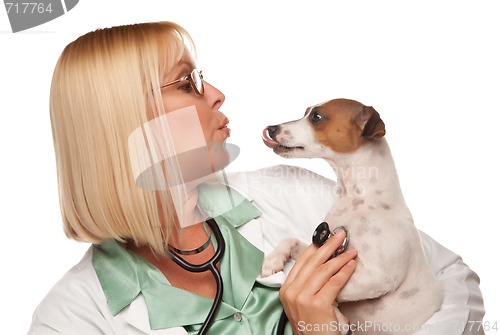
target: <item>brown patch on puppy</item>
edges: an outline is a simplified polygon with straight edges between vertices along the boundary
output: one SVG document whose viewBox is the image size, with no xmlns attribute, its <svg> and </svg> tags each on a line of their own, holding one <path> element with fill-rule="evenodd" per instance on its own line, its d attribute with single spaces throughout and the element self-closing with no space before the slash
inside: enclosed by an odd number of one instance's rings
<svg viewBox="0 0 500 335">
<path fill-rule="evenodd" d="M 401 292 L 399 295 L 399 297 L 404 300 L 411 298 L 417 294 L 420 290 L 418 287 L 417 287 Z"/>
<path fill-rule="evenodd" d="M 366 202 L 362 199 L 353 199 L 352 202 L 353 207 L 353 211 L 356 211 L 359 205 L 365 204 L 363 203 Z"/>
<path fill-rule="evenodd" d="M 390 210 L 391 208 L 392 207 L 388 204 L 386 203 L 382 203 L 380 204 L 382 208 L 386 210 Z"/>
<path fill-rule="evenodd" d="M 318 143 L 330 148 L 334 151 L 340 153 L 345 153 L 352 152 L 356 150 L 369 140 L 377 139 L 385 135 L 385 126 L 378 113 L 372 107 L 368 107 L 356 101 L 345 99 L 335 99 L 321 105 L 308 109 L 310 115 L 315 115 L 319 114 L 320 118 L 310 118 L 315 134 Z"/>
</svg>

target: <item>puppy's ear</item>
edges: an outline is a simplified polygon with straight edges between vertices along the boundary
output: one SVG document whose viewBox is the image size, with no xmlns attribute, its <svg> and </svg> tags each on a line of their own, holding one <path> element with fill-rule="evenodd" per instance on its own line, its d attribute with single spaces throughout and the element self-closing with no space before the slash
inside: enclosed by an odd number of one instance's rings
<svg viewBox="0 0 500 335">
<path fill-rule="evenodd" d="M 379 113 L 372 107 L 364 106 L 362 111 L 357 114 L 354 121 L 362 130 L 361 136 L 368 139 L 379 139 L 385 135 L 385 124 L 381 119 Z"/>
</svg>

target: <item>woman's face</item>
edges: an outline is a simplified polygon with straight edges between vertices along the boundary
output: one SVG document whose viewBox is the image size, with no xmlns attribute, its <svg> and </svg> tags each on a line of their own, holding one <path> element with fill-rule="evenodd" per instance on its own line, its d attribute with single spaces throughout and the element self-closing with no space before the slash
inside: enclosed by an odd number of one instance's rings
<svg viewBox="0 0 500 335">
<path fill-rule="evenodd" d="M 185 80 L 163 87 L 161 92 L 166 117 L 170 119 L 170 131 L 174 145 L 178 153 L 175 157 L 182 170 L 184 181 L 190 181 L 204 177 L 222 169 L 230 163 L 230 156 L 227 150 L 225 142 L 230 135 L 230 130 L 227 126 L 228 120 L 226 116 L 219 111 L 225 99 L 224 95 L 212 85 L 204 82 L 204 93 L 201 95 L 196 92 L 189 80 Z M 189 75 L 195 68 L 195 64 L 189 52 L 186 50 L 182 58 L 162 80 L 163 84 L 172 82 Z"/>
<path fill-rule="evenodd" d="M 197 94 L 188 80 L 174 84 L 162 88 L 162 95 L 165 112 L 167 113 L 189 106 L 195 106 L 197 111 L 199 122 L 203 131 L 206 143 L 210 145 L 224 142 L 230 135 L 230 129 L 227 127 L 228 121 L 227 117 L 218 109 L 224 104 L 225 97 L 221 91 L 204 81 L 204 95 Z M 186 51 L 178 64 L 173 67 L 172 71 L 164 76 L 162 83 L 167 83 L 188 75 L 196 67 L 191 55 L 188 51 Z"/>
</svg>

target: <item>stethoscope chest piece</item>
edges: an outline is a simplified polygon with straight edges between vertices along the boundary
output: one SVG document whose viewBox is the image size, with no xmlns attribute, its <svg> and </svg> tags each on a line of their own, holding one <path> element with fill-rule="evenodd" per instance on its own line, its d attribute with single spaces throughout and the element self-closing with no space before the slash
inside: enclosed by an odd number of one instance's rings
<svg viewBox="0 0 500 335">
<path fill-rule="evenodd" d="M 347 249 L 350 239 L 350 235 L 348 229 L 344 226 L 337 226 L 334 230 L 330 232 L 329 226 L 327 222 L 321 222 L 315 230 L 312 237 L 312 242 L 319 246 L 323 245 L 331 236 L 336 234 L 338 231 L 343 230 L 345 233 L 345 237 L 342 243 L 335 251 L 332 256 L 332 258 L 336 257 L 341 254 Z"/>
<path fill-rule="evenodd" d="M 331 236 L 335 235 L 338 231 L 343 230 L 345 233 L 345 237 L 341 245 L 336 249 L 331 258 L 334 258 L 346 251 L 350 240 L 350 235 L 348 229 L 344 226 L 340 226 L 336 227 L 333 231 L 331 231 L 327 222 L 321 222 L 318 226 L 313 233 L 312 237 L 312 241 L 315 245 L 320 246 L 324 244 Z M 278 325 L 277 334 L 280 335 L 284 334 L 285 330 L 285 326 L 288 319 L 284 310 L 280 318 Z M 351 333 L 349 330 L 349 334 Z"/>
<path fill-rule="evenodd" d="M 312 237 L 312 242 L 317 245 L 322 245 L 327 241 L 330 236 L 330 233 L 329 226 L 326 222 L 322 222 L 315 230 Z"/>
</svg>

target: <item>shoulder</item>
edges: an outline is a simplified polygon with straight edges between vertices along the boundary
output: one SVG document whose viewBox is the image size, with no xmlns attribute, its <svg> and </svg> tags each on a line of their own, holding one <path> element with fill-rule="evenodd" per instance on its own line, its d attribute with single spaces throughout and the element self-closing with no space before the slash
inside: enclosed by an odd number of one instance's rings
<svg viewBox="0 0 500 335">
<path fill-rule="evenodd" d="M 289 165 L 277 165 L 251 171 L 237 172 L 231 172 L 227 174 L 228 178 L 229 186 L 233 187 L 244 195 L 251 197 L 264 197 L 268 196 L 275 197 L 281 197 L 285 196 L 288 198 L 299 197 L 303 196 L 309 198 L 319 196 L 333 198 L 335 191 L 335 182 L 314 172 L 301 167 Z"/>
<path fill-rule="evenodd" d="M 284 236 L 293 236 L 305 242 L 310 243 L 311 232 L 324 220 L 335 198 L 335 182 L 311 171 L 300 167 L 287 165 L 279 165 L 246 172 L 228 173 L 227 179 L 230 186 L 252 201 L 262 214 L 259 220 L 261 224 L 264 241 L 264 252 L 271 251 Z"/>
<path fill-rule="evenodd" d="M 321 222 L 315 222 L 324 219 L 335 199 L 336 186 L 335 182 L 311 171 L 300 167 L 287 165 L 278 165 L 251 171 L 228 174 L 229 185 L 250 199 L 260 211 L 264 213 L 264 217 L 278 218 L 282 220 L 288 220 L 299 221 L 301 225 L 312 219 L 314 228 Z"/>
<path fill-rule="evenodd" d="M 228 174 L 232 176 L 244 176 L 248 178 L 253 178 L 273 180 L 279 181 L 282 180 L 290 180 L 303 179 L 307 180 L 314 179 L 324 179 L 331 182 L 333 182 L 327 178 L 323 177 L 312 171 L 298 166 L 288 165 L 284 164 L 280 164 L 249 171 L 229 172 Z"/>
<path fill-rule="evenodd" d="M 460 256 L 449 250 L 424 233 L 420 232 L 423 247 L 425 254 L 430 266 L 437 278 L 443 293 L 444 299 L 440 310 L 436 312 L 426 324 L 427 326 L 440 325 L 445 328 L 455 326 L 453 331 L 457 330 L 456 325 L 473 324 L 479 325 L 483 319 L 485 312 L 482 294 L 479 285 L 480 281 L 478 275 L 464 263 Z M 424 334 L 441 334 L 444 332 L 438 327 L 431 328 L 434 332 L 427 332 Z M 485 334 L 479 328 L 477 334 Z"/>
<path fill-rule="evenodd" d="M 90 248 L 80 262 L 65 274 L 63 278 L 53 287 L 35 310 L 29 334 L 74 334 L 76 329 L 81 333 L 93 334 L 96 333 L 108 333 L 109 323 L 106 319 L 112 318 L 107 307 L 106 300 L 92 265 L 92 248 Z"/>
</svg>

